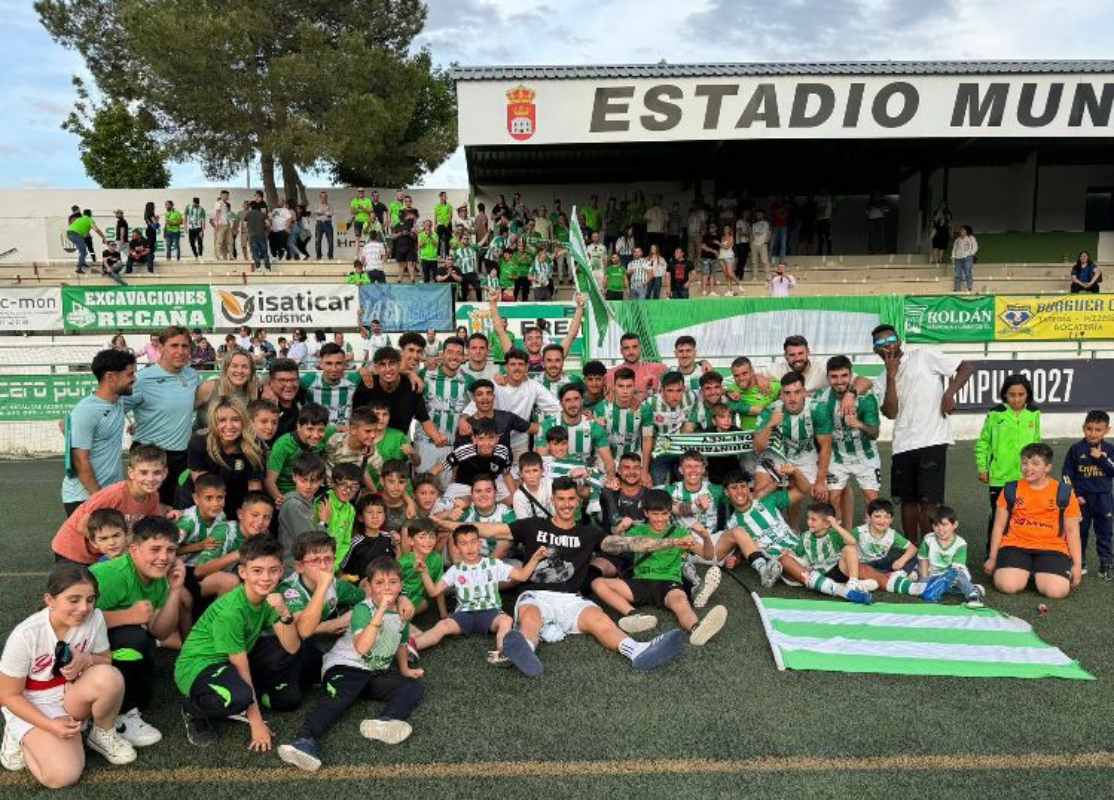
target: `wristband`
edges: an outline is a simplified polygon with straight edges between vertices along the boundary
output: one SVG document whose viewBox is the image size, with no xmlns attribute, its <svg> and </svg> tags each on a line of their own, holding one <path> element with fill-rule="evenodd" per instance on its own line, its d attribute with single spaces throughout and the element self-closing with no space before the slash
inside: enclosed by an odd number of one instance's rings
<svg viewBox="0 0 1114 800">
<path fill-rule="evenodd" d="M 280 624 L 287 625 L 291 625 L 294 621 L 294 616 L 288 613 L 287 616 L 279 619 Z"/>
</svg>

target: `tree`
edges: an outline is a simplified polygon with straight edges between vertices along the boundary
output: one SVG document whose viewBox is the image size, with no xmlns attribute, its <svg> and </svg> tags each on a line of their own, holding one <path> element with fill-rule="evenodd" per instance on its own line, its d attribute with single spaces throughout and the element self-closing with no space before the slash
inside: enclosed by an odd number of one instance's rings
<svg viewBox="0 0 1114 800">
<path fill-rule="evenodd" d="M 305 196 L 298 170 L 315 169 L 367 183 L 405 183 L 440 164 L 456 147 L 455 98 L 446 75 L 433 69 L 428 52 L 411 53 L 410 45 L 425 23 L 426 9 L 420 0 L 261 0 L 233 6 L 189 0 L 37 0 L 34 8 L 53 39 L 79 52 L 106 96 L 138 103 L 152 115 L 162 142 L 174 158 L 199 160 L 206 174 L 215 181 L 232 177 L 249 159 L 258 158 L 269 203 L 278 201 L 276 171 L 280 172 L 285 196 L 299 200 Z"/>
<path fill-rule="evenodd" d="M 93 104 L 82 82 L 75 77 L 74 82 L 79 98 L 74 110 L 61 127 L 79 136 L 81 159 L 87 174 L 103 188 L 166 188 L 170 182 L 165 153 L 151 133 L 152 121 L 143 113 L 133 114 L 124 103 Z"/>
</svg>

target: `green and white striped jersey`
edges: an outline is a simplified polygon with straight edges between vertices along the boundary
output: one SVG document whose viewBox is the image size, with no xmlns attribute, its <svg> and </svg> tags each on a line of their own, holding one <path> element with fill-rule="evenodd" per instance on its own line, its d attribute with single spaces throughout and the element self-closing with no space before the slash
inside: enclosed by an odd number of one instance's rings
<svg viewBox="0 0 1114 800">
<path fill-rule="evenodd" d="M 602 490 L 604 475 L 601 470 L 585 466 L 580 460 L 571 457 L 562 459 L 558 459 L 552 456 L 544 456 L 543 461 L 544 476 L 551 479 L 562 477 L 569 477 L 578 470 L 586 470 L 586 476 L 576 478 L 578 484 L 590 486 L 591 491 L 589 502 L 597 501 Z"/>
<path fill-rule="evenodd" d="M 475 273 L 477 270 L 477 258 L 478 248 L 472 245 L 463 245 L 453 250 L 453 258 L 454 264 L 462 276 Z"/>
<path fill-rule="evenodd" d="M 694 401 L 691 394 L 686 393 L 677 407 L 672 408 L 664 401 L 660 395 L 654 395 L 643 401 L 640 412 L 643 434 L 648 429 L 652 429 L 655 439 L 655 451 L 659 438 L 680 432 L 690 413 Z"/>
<path fill-rule="evenodd" d="M 698 397 L 700 393 L 700 379 L 704 373 L 702 369 L 698 365 L 694 365 L 693 371 L 687 374 L 678 369 L 677 371 L 681 373 L 685 380 L 686 391 Z"/>
<path fill-rule="evenodd" d="M 321 616 L 321 620 L 332 619 L 337 615 L 338 610 L 352 608 L 365 599 L 364 592 L 356 585 L 343 580 L 336 580 L 331 582 L 326 594 Z M 298 614 L 308 606 L 312 599 L 313 591 L 306 586 L 297 572 L 292 572 L 281 581 L 275 591 L 281 594 L 289 611 L 293 614 Z"/>
<path fill-rule="evenodd" d="M 837 566 L 844 542 L 838 531 L 830 530 L 827 534 L 817 537 L 807 530 L 801 533 L 798 543 L 793 552 L 806 566 L 816 570 L 823 574 Z"/>
<path fill-rule="evenodd" d="M 889 527 L 881 536 L 875 536 L 870 530 L 869 524 L 863 524 L 853 529 L 852 534 L 857 542 L 861 562 L 865 563 L 885 558 L 893 548 L 904 550 L 908 546 L 909 542 L 902 534 Z"/>
<path fill-rule="evenodd" d="M 582 377 L 579 373 L 562 372 L 560 376 L 555 380 L 550 379 L 545 372 L 530 374 L 529 379 L 536 381 L 556 396 L 564 386 L 575 383 L 582 383 Z"/>
<path fill-rule="evenodd" d="M 424 385 L 423 392 L 430 419 L 436 428 L 452 441 L 456 434 L 457 425 L 462 412 L 471 400 L 468 390 L 469 382 L 468 377 L 459 371 L 453 376 L 447 375 L 439 368 L 436 372 L 423 375 Z M 421 438 L 427 438 L 423 430 L 417 435 Z"/>
<path fill-rule="evenodd" d="M 200 518 L 198 508 L 194 506 L 183 511 L 176 523 L 179 533 L 179 546 L 193 544 L 203 541 L 216 531 L 220 531 L 227 526 L 224 513 L 219 513 L 212 523 L 207 524 Z M 201 554 L 201 552 L 184 555 L 183 560 L 186 565 L 194 565 Z"/>
<path fill-rule="evenodd" d="M 300 382 L 312 401 L 327 408 L 329 412 L 329 423 L 335 425 L 346 425 L 352 408 L 352 402 L 356 389 L 362 385 L 362 379 L 358 371 L 347 372 L 337 384 L 326 383 L 321 372 L 316 371 L 301 375 Z"/>
<path fill-rule="evenodd" d="M 214 526 L 207 534 L 216 541 L 215 547 L 205 550 L 198 554 L 193 561 L 194 566 L 199 566 L 239 550 L 245 539 L 238 527 L 238 523 L 234 521 L 227 521 L 218 527 Z M 235 572 L 236 564 L 230 564 L 225 571 Z"/>
<path fill-rule="evenodd" d="M 477 564 L 457 563 L 450 567 L 442 576 L 441 583 L 455 591 L 457 599 L 456 611 L 470 612 L 492 610 L 500 610 L 502 606 L 499 584 L 510 579 L 513 568 L 508 564 L 498 559 L 483 557 Z"/>
<path fill-rule="evenodd" d="M 967 542 L 960 536 L 956 535 L 948 547 L 942 546 L 934 532 L 926 535 L 920 545 L 918 552 L 918 558 L 928 560 L 930 576 L 939 575 L 951 568 L 955 568 L 969 574 L 966 564 L 967 558 Z"/>
<path fill-rule="evenodd" d="M 832 420 L 832 461 L 839 464 L 848 463 L 879 463 L 879 456 L 876 444 L 860 430 L 846 426 L 842 415 L 838 414 L 839 398 L 830 387 L 815 395 L 814 401 L 826 406 L 828 415 Z M 876 427 L 880 421 L 878 400 L 872 392 L 858 397 L 856 406 L 858 419 L 868 425 Z"/>
<path fill-rule="evenodd" d="M 517 520 L 514 511 L 501 503 L 497 503 L 493 509 L 486 513 L 472 505 L 465 510 L 459 521 L 463 523 L 475 524 L 480 523 L 498 523 L 509 524 Z M 482 539 L 481 544 L 481 556 L 488 557 L 493 552 L 499 540 L 495 539 Z"/>
<path fill-rule="evenodd" d="M 591 419 L 582 416 L 576 424 L 568 424 L 561 415 L 543 417 L 538 441 L 544 442 L 547 432 L 554 427 L 565 427 L 568 432 L 569 451 L 567 458 L 577 460 L 584 466 L 595 466 L 597 451 L 610 446 L 608 434 L 600 424 Z"/>
<path fill-rule="evenodd" d="M 388 670 L 395 660 L 398 647 L 409 639 L 409 624 L 403 621 L 397 613 L 390 611 L 384 614 L 379 632 L 372 647 L 363 655 L 359 654 L 354 645 L 356 636 L 369 625 L 377 609 L 369 598 L 353 607 L 349 628 L 323 657 L 322 675 L 335 666 L 344 666 L 369 671 Z M 323 688 L 331 697 L 337 693 L 337 688 L 326 683 Z"/>
<path fill-rule="evenodd" d="M 481 369 L 474 369 L 466 360 L 459 369 L 458 373 L 464 375 L 467 380 L 467 386 L 469 391 L 471 391 L 472 384 L 481 379 L 492 380 L 500 374 L 500 369 L 498 365 L 489 360 Z"/>
<path fill-rule="evenodd" d="M 832 420 L 827 407 L 812 398 L 806 398 L 802 411 L 795 415 L 785 411 L 780 400 L 767 407 L 758 418 L 756 428 L 760 430 L 767 425 L 775 410 L 784 409 L 781 423 L 777 426 L 776 433 L 780 435 L 780 445 L 785 456 L 793 464 L 813 464 L 817 462 L 818 452 L 815 435 L 830 435 L 832 431 Z M 776 444 L 773 437 L 770 444 Z"/>
<path fill-rule="evenodd" d="M 595 419 L 607 432 L 612 454 L 617 458 L 626 452 L 642 453 L 642 420 L 641 405 L 636 405 L 632 408 L 623 408 L 610 401 L 603 401 L 595 410 Z"/>
<path fill-rule="evenodd" d="M 772 557 L 776 558 L 784 552 L 792 551 L 798 545 L 800 538 L 789 526 L 782 513 L 788 509 L 790 504 L 788 493 L 784 490 L 778 490 L 752 503 L 745 511 L 734 510 L 727 520 L 726 529 L 740 528 L 750 536 L 755 545 Z"/>
<path fill-rule="evenodd" d="M 697 490 L 691 490 L 685 487 L 683 481 L 671 484 L 664 487 L 675 502 L 692 504 L 692 514 L 688 515 L 675 514 L 675 522 L 684 527 L 690 527 L 694 522 L 698 522 L 710 533 L 717 531 L 720 511 L 725 502 L 724 490 L 721 486 L 711 483 L 705 479 Z M 710 501 L 707 508 L 702 510 L 696 507 L 696 502 L 702 498 L 706 498 Z"/>
</svg>

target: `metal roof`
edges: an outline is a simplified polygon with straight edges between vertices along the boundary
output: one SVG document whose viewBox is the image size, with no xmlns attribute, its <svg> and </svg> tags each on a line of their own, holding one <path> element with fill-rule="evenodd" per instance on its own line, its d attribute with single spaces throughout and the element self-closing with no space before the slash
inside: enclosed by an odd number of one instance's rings
<svg viewBox="0 0 1114 800">
<path fill-rule="evenodd" d="M 514 80 L 568 80 L 577 79 L 738 77 L 812 75 L 818 76 L 849 75 L 913 76 L 920 75 L 989 75 L 1036 74 L 1114 73 L 1114 60 L 1054 60 L 1048 61 L 1016 60 L 1008 61 L 883 61 L 727 63 L 697 64 L 669 64 L 664 61 L 654 64 L 534 66 L 481 66 L 457 67 L 451 72 L 455 81 Z"/>
</svg>

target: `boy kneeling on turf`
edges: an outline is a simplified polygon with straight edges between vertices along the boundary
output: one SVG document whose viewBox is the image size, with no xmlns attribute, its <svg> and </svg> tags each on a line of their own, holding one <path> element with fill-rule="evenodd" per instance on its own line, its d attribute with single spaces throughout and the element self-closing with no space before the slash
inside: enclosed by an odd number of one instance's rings
<svg viewBox="0 0 1114 800">
<path fill-rule="evenodd" d="M 682 569 L 686 554 L 690 552 L 710 560 L 714 558 L 714 542 L 707 529 L 695 522 L 690 527 L 698 536 L 694 537 L 684 529 L 672 523 L 673 499 L 664 490 L 653 490 L 647 493 L 644 503 L 648 524 L 638 524 L 627 531 L 626 536 L 675 541 L 676 547 L 635 555 L 632 577 L 596 578 L 591 585 L 594 592 L 602 601 L 623 615 L 617 624 L 625 633 L 636 633 L 651 629 L 658 624 L 653 615 L 633 613 L 636 605 L 653 605 L 671 610 L 677 618 L 679 626 L 690 634 L 689 643 L 697 647 L 705 644 L 723 627 L 727 616 L 727 609 L 721 605 L 714 606 L 700 622 L 690 603 L 683 585 Z"/>
<path fill-rule="evenodd" d="M 280 645 L 291 656 L 299 650 L 300 642 L 293 616 L 276 590 L 283 576 L 283 549 L 276 540 L 268 536 L 255 536 L 244 541 L 238 549 L 240 586 L 217 599 L 198 619 L 183 645 L 175 666 L 175 683 L 183 696 L 182 707 L 188 741 L 196 746 L 209 746 L 220 737 L 214 723 L 231 718 L 246 719 L 250 727 L 250 750 L 260 752 L 271 750 L 271 734 L 261 715 L 260 699 L 266 687 L 256 687 L 250 657 L 265 628 L 271 626 Z M 292 675 L 288 682 L 297 683 Z"/>
<path fill-rule="evenodd" d="M 278 755 L 284 761 L 306 771 L 316 771 L 321 765 L 320 739 L 356 701 L 363 698 L 387 701 L 378 718 L 364 720 L 360 726 L 360 733 L 367 738 L 397 745 L 413 732 L 406 721 L 424 697 L 424 686 L 417 680 L 423 676 L 423 670 L 409 667 L 407 657 L 408 625 L 398 613 L 397 605 L 402 592 L 402 577 L 398 563 L 389 558 L 378 558 L 369 565 L 366 578 L 362 583 L 366 599 L 352 610 L 349 629 L 324 657 L 322 683 L 325 695 L 304 721 L 294 741 L 279 746 Z M 390 670 L 392 660 L 396 663 L 397 673 Z"/>
<path fill-rule="evenodd" d="M 495 661 L 501 652 L 503 638 L 512 627 L 513 619 L 503 611 L 499 585 L 507 581 L 523 581 L 529 578 L 537 566 L 549 554 L 546 548 L 537 548 L 525 565 L 513 567 L 505 561 L 481 555 L 482 543 L 478 530 L 474 525 L 461 525 L 452 532 L 454 546 L 462 559 L 452 566 L 436 582 L 431 576 L 426 561 L 418 561 L 416 567 L 429 597 L 440 597 L 446 590 L 454 589 L 457 597 L 457 607 L 452 615 L 439 621 L 434 627 L 415 638 L 415 648 L 420 651 L 436 645 L 445 636 L 494 633 L 496 637 Z"/>
</svg>

